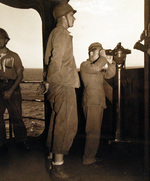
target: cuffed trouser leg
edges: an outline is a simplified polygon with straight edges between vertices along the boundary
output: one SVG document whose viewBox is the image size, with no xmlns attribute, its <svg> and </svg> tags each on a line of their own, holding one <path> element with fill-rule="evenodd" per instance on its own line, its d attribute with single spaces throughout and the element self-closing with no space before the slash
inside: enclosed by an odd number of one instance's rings
<svg viewBox="0 0 150 181">
<path fill-rule="evenodd" d="M 95 162 L 96 161 L 95 156 L 97 152 L 99 145 L 101 129 L 102 120 L 103 116 L 103 108 L 99 106 L 86 106 L 88 107 L 84 107 L 84 112 L 86 119 L 86 138 L 84 154 L 83 159 L 83 164 L 90 164 Z"/>
<path fill-rule="evenodd" d="M 51 121 L 50 126 L 48 136 L 47 144 L 51 149 L 53 153 L 58 154 L 68 154 L 68 150 L 69 151 L 72 144 L 77 131 L 78 120 L 77 117 L 77 109 L 76 96 L 75 89 L 70 87 L 61 86 L 61 87 L 58 92 L 55 93 L 55 101 L 52 105 L 52 113 L 50 123 Z"/>
</svg>

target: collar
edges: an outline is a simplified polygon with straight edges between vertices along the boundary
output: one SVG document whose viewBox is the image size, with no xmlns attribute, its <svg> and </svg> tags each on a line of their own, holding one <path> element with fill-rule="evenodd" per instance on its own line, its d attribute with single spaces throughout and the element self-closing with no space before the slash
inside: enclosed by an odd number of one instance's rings
<svg viewBox="0 0 150 181">
<path fill-rule="evenodd" d="M 1 53 L 0 54 L 0 59 L 2 59 L 5 55 L 6 57 L 6 55 L 9 50 L 7 47 L 6 51 L 5 51 Z"/>
<path fill-rule="evenodd" d="M 63 27 L 61 23 L 59 23 L 55 26 L 58 27 L 60 27 L 64 29 L 65 30 L 70 34 L 70 32 L 68 31 L 69 30 L 64 27 L 64 25 Z"/>
<path fill-rule="evenodd" d="M 7 48 L 5 50 L 0 53 L 0 55 L 3 54 L 8 54 L 6 53 L 10 50 Z"/>
</svg>

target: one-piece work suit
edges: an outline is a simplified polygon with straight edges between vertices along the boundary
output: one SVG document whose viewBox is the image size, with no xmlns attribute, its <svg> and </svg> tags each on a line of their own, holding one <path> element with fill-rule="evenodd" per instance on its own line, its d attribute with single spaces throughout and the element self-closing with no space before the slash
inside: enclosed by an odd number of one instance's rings
<svg viewBox="0 0 150 181">
<path fill-rule="evenodd" d="M 74 58 L 73 53 L 72 37 L 69 33 L 67 29 L 66 29 L 58 23 L 51 33 L 48 40 L 45 57 L 45 64 L 48 65 L 47 81 L 49 84 L 48 100 L 50 101 L 52 110 L 48 135 L 47 140 L 47 145 L 52 153 L 57 154 L 67 154 L 72 144 L 77 131 L 78 120 L 77 117 L 77 108 L 75 88 L 79 88 L 80 85 L 79 78 Z"/>
<path fill-rule="evenodd" d="M 96 160 L 95 156 L 97 152 L 99 145 L 100 136 L 101 132 L 101 128 L 103 116 L 103 112 L 106 107 L 105 96 L 104 86 L 103 86 L 105 79 L 109 79 L 115 76 L 116 68 L 116 62 L 115 64 L 114 60 L 112 64 L 108 63 L 106 59 L 107 58 L 101 57 L 94 63 L 92 63 L 88 60 L 82 63 L 80 67 L 81 77 L 84 85 L 83 102 L 83 109 L 86 120 L 86 129 L 85 127 L 86 135 L 86 140 L 84 154 L 83 159 L 83 163 L 86 164 L 94 163 Z M 107 69 L 103 69 L 103 68 L 107 62 L 108 67 Z"/>
<path fill-rule="evenodd" d="M 7 52 L 0 55 L 0 145 L 4 145 L 2 144 L 6 143 L 6 133 L 4 117 L 5 110 L 7 109 L 9 114 L 9 119 L 10 119 L 13 126 L 16 144 L 24 141 L 27 139 L 27 133 L 26 128 L 22 119 L 22 100 L 20 87 L 18 84 L 18 86 L 14 91 L 9 99 L 5 99 L 4 96 L 5 91 L 9 91 L 9 90 L 13 85 L 14 84 L 17 77 L 17 72 L 19 71 L 23 71 L 24 67 L 23 69 L 22 63 L 20 58 L 17 53 L 10 51 L 12 50 L 7 49 Z"/>
</svg>

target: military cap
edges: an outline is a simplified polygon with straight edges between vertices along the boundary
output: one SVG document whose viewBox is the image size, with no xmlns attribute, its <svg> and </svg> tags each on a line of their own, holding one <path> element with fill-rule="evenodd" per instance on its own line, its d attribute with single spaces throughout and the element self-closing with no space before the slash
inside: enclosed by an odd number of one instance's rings
<svg viewBox="0 0 150 181">
<path fill-rule="evenodd" d="M 88 47 L 89 52 L 93 50 L 94 49 L 103 49 L 102 44 L 98 43 L 100 42 L 94 42 L 96 43 L 92 43 L 89 47 L 89 49 Z"/>
<path fill-rule="evenodd" d="M 10 39 L 7 33 L 4 29 L 0 28 L 0 36 L 9 40 L 10 40 Z"/>
</svg>

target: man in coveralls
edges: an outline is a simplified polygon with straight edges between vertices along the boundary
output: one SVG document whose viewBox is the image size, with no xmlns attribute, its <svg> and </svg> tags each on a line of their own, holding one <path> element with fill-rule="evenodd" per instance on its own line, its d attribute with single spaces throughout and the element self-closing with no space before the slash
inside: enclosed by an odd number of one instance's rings
<svg viewBox="0 0 150 181">
<path fill-rule="evenodd" d="M 23 69 L 24 71 L 20 57 L 14 52 L 13 52 L 6 47 L 7 43 L 10 39 L 7 33 L 4 29 L 0 28 L 0 144 L 1 150 L 5 150 L 3 149 L 6 148 L 6 133 L 4 119 L 4 113 L 6 109 L 7 108 L 9 115 L 10 118 L 13 125 L 14 132 L 15 138 L 15 142 L 20 146 L 28 150 L 30 149 L 26 141 L 27 139 L 27 131 L 22 119 L 22 108 L 21 104 L 22 102 L 21 93 L 19 85 L 21 81 L 23 78 Z"/>
<path fill-rule="evenodd" d="M 80 85 L 79 78 L 74 58 L 73 53 L 73 48 L 72 37 L 69 33 L 68 28 L 73 26 L 75 18 L 73 14 L 77 12 L 67 3 L 60 3 L 54 8 L 53 15 L 57 22 L 56 26 L 50 34 L 47 45 L 45 56 L 45 65 L 47 65 L 47 71 L 46 82 L 45 86 L 49 84 L 48 95 L 47 97 L 51 104 L 52 111 L 48 136 L 47 139 L 47 145 L 49 149 L 53 156 L 52 159 L 53 160 L 52 165 L 52 170 L 49 172 L 54 176 L 60 178 L 66 179 L 70 178 L 71 174 L 67 173 L 64 169 L 64 155 L 67 155 L 73 142 L 75 136 L 77 131 L 78 122 L 77 113 L 77 108 L 75 88 L 79 88 Z"/>
<path fill-rule="evenodd" d="M 109 79 L 115 76 L 116 68 L 116 63 L 112 60 L 112 56 L 106 56 L 105 51 L 100 43 L 97 42 L 93 43 L 89 46 L 89 59 L 86 59 L 88 60 L 81 63 L 80 69 L 81 77 L 84 85 L 83 102 L 83 109 L 86 120 L 86 127 L 85 129 L 86 133 L 86 137 L 85 148 L 83 158 L 83 164 L 88 165 L 94 164 L 97 163 L 96 156 L 95 158 L 99 145 L 100 137 L 102 121 L 103 117 L 103 111 L 106 107 L 105 98 L 104 85 L 103 87 L 104 81 L 105 79 Z M 106 69 L 106 65 L 107 63 L 107 67 Z"/>
</svg>

